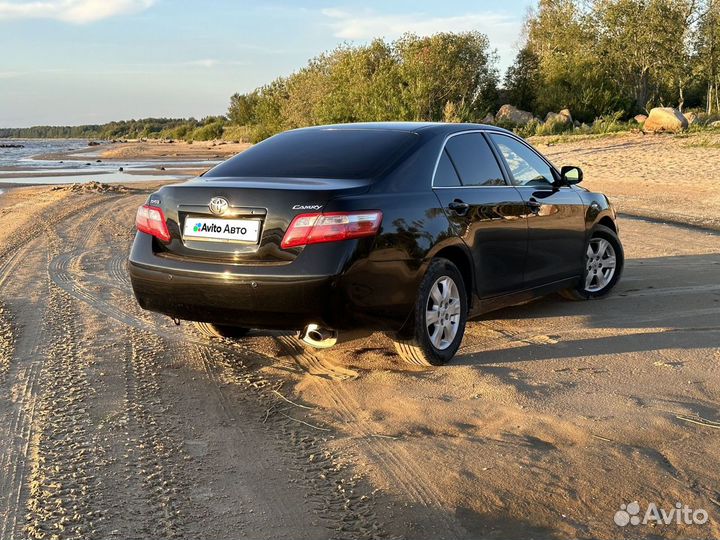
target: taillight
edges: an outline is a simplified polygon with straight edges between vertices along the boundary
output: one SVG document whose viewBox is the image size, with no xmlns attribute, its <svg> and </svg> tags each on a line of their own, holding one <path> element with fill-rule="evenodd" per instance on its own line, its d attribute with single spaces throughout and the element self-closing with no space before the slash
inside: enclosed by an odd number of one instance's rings
<svg viewBox="0 0 720 540">
<path fill-rule="evenodd" d="M 138 231 L 149 234 L 165 242 L 169 242 L 171 238 L 167 226 L 165 217 L 161 208 L 145 205 L 138 208 L 136 216 L 136 227 Z"/>
<path fill-rule="evenodd" d="M 301 214 L 295 217 L 288 228 L 281 243 L 281 248 L 289 248 L 319 243 L 339 241 L 376 235 L 382 222 L 382 211 L 362 211 L 360 212 L 344 212 Z"/>
</svg>

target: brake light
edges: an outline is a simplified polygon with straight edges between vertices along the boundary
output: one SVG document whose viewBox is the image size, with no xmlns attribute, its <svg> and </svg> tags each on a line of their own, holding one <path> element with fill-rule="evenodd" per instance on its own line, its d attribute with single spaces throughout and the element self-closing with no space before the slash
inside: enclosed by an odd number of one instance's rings
<svg viewBox="0 0 720 540">
<path fill-rule="evenodd" d="M 138 208 L 136 216 L 136 227 L 138 231 L 149 234 L 165 242 L 169 242 L 171 238 L 167 226 L 165 217 L 161 208 L 145 205 Z"/>
<path fill-rule="evenodd" d="M 378 233 L 382 220 L 382 211 L 362 211 L 360 212 L 344 212 L 301 214 L 295 217 L 288 228 L 281 243 L 281 248 L 289 248 L 319 243 L 330 242 L 373 236 Z"/>
</svg>

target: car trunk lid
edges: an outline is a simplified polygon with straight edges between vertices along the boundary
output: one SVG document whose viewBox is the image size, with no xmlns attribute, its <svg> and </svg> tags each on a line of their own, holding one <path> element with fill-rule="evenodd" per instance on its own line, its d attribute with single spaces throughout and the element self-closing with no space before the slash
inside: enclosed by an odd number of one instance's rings
<svg viewBox="0 0 720 540">
<path fill-rule="evenodd" d="M 197 178 L 186 183 L 163 187 L 149 198 L 149 203 L 161 207 L 165 214 L 171 239 L 167 244 L 156 243 L 158 254 L 164 256 L 243 264 L 287 264 L 294 260 L 301 249 L 281 249 L 281 242 L 290 222 L 298 214 L 321 211 L 330 199 L 341 196 L 356 195 L 366 192 L 371 184 L 369 180 L 298 178 L 214 178 Z M 219 213 L 211 211 L 212 200 L 220 200 L 220 210 L 227 202 L 227 207 Z M 228 233 L 238 231 L 234 236 Z"/>
</svg>

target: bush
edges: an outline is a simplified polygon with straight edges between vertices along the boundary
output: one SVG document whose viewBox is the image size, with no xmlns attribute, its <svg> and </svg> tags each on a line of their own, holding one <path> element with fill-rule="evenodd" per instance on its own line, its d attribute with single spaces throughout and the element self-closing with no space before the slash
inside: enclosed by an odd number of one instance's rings
<svg viewBox="0 0 720 540">
<path fill-rule="evenodd" d="M 557 135 L 565 133 L 569 133 L 573 131 L 573 126 L 571 123 L 553 122 L 542 122 L 537 119 L 535 119 L 524 127 L 516 129 L 516 133 L 523 137 L 553 135 Z"/>
<path fill-rule="evenodd" d="M 230 125 L 224 127 L 222 139 L 228 141 L 238 141 L 246 143 L 253 142 L 253 136 L 252 129 L 248 126 L 244 125 L 236 126 Z"/>
<path fill-rule="evenodd" d="M 303 68 L 290 76 L 281 78 L 248 94 L 234 94 L 227 114 L 234 126 L 246 126 L 248 139 L 255 142 L 287 129 L 311 125 L 385 120 L 450 121 L 479 121 L 495 104 L 497 93 L 496 57 L 486 36 L 477 32 L 441 33 L 423 37 L 407 34 L 392 42 L 373 40 L 370 44 L 358 46 L 344 45 L 313 59 Z"/>
<path fill-rule="evenodd" d="M 589 130 L 589 133 L 600 134 L 611 133 L 630 130 L 630 126 L 629 122 L 624 122 L 620 120 L 624 115 L 624 111 L 619 111 L 614 113 L 598 117 L 593 123 Z"/>
<path fill-rule="evenodd" d="M 189 137 L 190 139 L 195 140 L 204 141 L 217 139 L 221 139 L 223 135 L 223 129 L 225 124 L 225 120 L 215 120 L 194 130 Z"/>
</svg>

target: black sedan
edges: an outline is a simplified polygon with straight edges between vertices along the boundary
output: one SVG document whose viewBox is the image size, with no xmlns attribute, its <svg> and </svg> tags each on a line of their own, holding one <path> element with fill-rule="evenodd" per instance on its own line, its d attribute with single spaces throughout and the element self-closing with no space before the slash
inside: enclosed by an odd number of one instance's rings
<svg viewBox="0 0 720 540">
<path fill-rule="evenodd" d="M 385 331 L 394 339 L 398 353 L 404 360 L 429 366 L 448 362 L 458 350 L 468 318 L 556 291 L 571 299 L 591 299 L 605 296 L 619 280 L 624 260 L 614 210 L 606 197 L 578 186 L 583 174 L 577 166 L 557 169 L 535 149 L 509 131 L 486 125 L 418 123 L 372 123 L 313 127 L 281 133 L 220 164 L 201 177 L 155 191 L 137 213 L 137 233 L 128 262 L 134 292 L 142 308 L 197 322 L 206 332 L 225 337 L 242 337 L 250 328 L 300 330 L 302 339 L 318 348 L 333 345 L 339 332 L 351 330 Z"/>
</svg>

